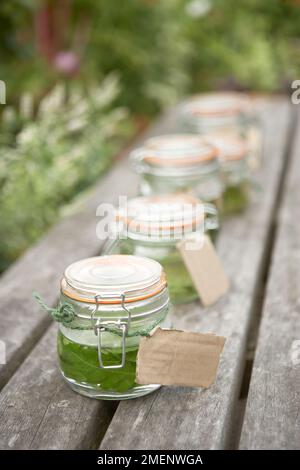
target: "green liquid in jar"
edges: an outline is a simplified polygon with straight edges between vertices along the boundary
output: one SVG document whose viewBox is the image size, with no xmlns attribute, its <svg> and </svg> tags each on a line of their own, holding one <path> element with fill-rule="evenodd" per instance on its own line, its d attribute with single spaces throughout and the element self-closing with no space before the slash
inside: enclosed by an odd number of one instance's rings
<svg viewBox="0 0 300 470">
<path fill-rule="evenodd" d="M 147 253 L 147 255 L 143 254 L 143 256 L 148 256 L 160 262 L 166 272 L 169 294 L 171 303 L 176 304 L 181 304 L 191 302 L 197 300 L 199 296 L 192 279 L 178 250 L 174 247 L 169 255 L 163 257 L 157 256 L 155 247 L 153 247 L 151 252 Z M 130 243 L 122 243 L 120 252 L 123 254 L 129 254 L 136 253 L 134 250 L 134 244 Z M 219 232 L 218 228 L 212 229 L 206 234 L 209 236 L 213 243 L 215 243 Z M 138 254 L 141 255 L 140 251 Z"/>
<path fill-rule="evenodd" d="M 177 304 L 194 301 L 194 300 L 198 299 L 199 296 L 194 286 L 194 284 L 188 272 L 182 259 L 180 254 L 176 252 L 165 258 L 160 261 L 163 266 L 166 273 L 169 291 L 170 299 L 172 303 Z"/>
<path fill-rule="evenodd" d="M 58 353 L 61 370 L 66 379 L 85 385 L 90 385 L 95 389 L 117 392 L 125 392 L 137 386 L 135 381 L 136 371 L 136 360 L 138 347 L 126 349 L 126 360 L 124 368 L 114 369 L 103 369 L 99 368 L 98 349 L 96 346 L 83 345 L 72 341 L 59 332 L 58 337 Z M 121 349 L 114 349 L 102 348 L 103 365 L 116 365 L 121 363 L 122 357 Z"/>
<path fill-rule="evenodd" d="M 227 186 L 224 195 L 224 215 L 229 215 L 239 213 L 245 210 L 248 204 L 249 198 L 249 189 L 247 183 L 242 183 L 238 185 L 233 185 Z"/>
</svg>

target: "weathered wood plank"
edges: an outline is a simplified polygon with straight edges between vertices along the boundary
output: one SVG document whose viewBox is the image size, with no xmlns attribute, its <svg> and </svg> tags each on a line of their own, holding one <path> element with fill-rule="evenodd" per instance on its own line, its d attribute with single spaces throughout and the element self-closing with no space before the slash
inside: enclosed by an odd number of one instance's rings
<svg viewBox="0 0 300 470">
<path fill-rule="evenodd" d="M 0 395 L 0 448 L 23 449 L 31 448 L 38 449 L 46 448 L 57 449 L 92 448 L 98 445 L 117 405 L 91 400 L 74 393 L 64 383 L 57 368 L 56 341 L 56 325 L 53 325 L 36 346 L 34 345 L 50 323 L 47 317 L 41 313 L 40 308 L 32 298 L 32 292 L 37 289 L 50 305 L 54 305 L 57 300 L 60 279 L 66 266 L 75 260 L 99 253 L 101 243 L 96 236 L 96 208 L 100 202 L 114 202 L 119 194 L 135 194 L 138 177 L 129 169 L 127 159 L 123 159 L 99 184 L 80 212 L 61 222 L 38 244 L 33 248 L 0 279 L 0 303 L 1 307 L 0 328 L 0 339 L 7 344 L 7 364 L 0 367 L 0 384 L 8 382 Z M 146 136 L 169 130 L 173 125 L 175 113 L 171 111 L 146 133 Z M 9 378 L 31 349 L 31 353 L 9 381 Z"/>
<path fill-rule="evenodd" d="M 300 445 L 300 326 L 299 318 L 300 310 L 299 300 L 300 296 L 300 224 L 300 161 L 299 157 L 300 137 L 300 113 L 298 117 L 297 136 L 294 142 L 291 162 L 284 188 L 283 199 L 278 219 L 278 228 L 263 312 L 248 398 L 240 445 L 241 449 L 299 449 Z"/>
<path fill-rule="evenodd" d="M 53 325 L 42 339 L 5 388 L 0 396 L 0 449 L 41 449 L 45 448 L 58 449 L 95 448 L 106 428 L 117 405 L 111 402 L 104 405 L 94 400 L 86 399 L 72 391 L 63 381 L 58 370 L 56 356 L 56 325 Z"/>
<path fill-rule="evenodd" d="M 264 190 L 243 216 L 230 219 L 224 225 L 219 239 L 218 248 L 232 283 L 231 292 L 216 305 L 204 311 L 197 302 L 190 306 L 186 305 L 176 310 L 175 327 L 219 334 L 228 337 L 223 353 L 217 380 L 214 386 L 207 390 L 164 387 L 152 395 L 132 402 L 122 402 L 118 408 L 102 442 L 101 449 L 199 449 L 204 448 L 215 449 L 226 448 L 233 421 L 233 413 L 241 383 L 248 330 L 261 278 L 277 193 L 283 166 L 284 155 L 289 124 L 289 108 L 288 103 L 280 101 L 268 103 L 263 116 L 265 139 L 265 164 L 259 175 L 259 181 Z"/>
</svg>

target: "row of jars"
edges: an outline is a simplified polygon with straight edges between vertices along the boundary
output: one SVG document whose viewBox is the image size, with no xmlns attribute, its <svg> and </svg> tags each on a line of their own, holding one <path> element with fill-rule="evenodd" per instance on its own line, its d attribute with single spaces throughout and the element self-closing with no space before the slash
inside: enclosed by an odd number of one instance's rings
<svg viewBox="0 0 300 470">
<path fill-rule="evenodd" d="M 52 309 L 53 316 L 59 323 L 58 352 L 61 371 L 65 379 L 74 390 L 90 397 L 105 399 L 125 399 L 144 395 L 158 388 L 158 384 L 141 385 L 136 383 L 136 363 L 140 338 L 148 335 L 155 326 L 170 327 L 169 313 L 172 304 L 189 302 L 198 299 L 198 293 L 177 249 L 177 244 L 184 238 L 207 235 L 215 242 L 219 227 L 219 214 L 240 211 L 246 206 L 248 199 L 249 172 L 253 161 L 258 158 L 258 149 L 249 145 L 249 132 L 253 133 L 253 121 L 245 111 L 245 97 L 226 95 L 220 102 L 213 98 L 210 106 L 208 96 L 189 101 L 183 108 L 182 117 L 187 128 L 192 127 L 198 134 L 190 134 L 161 136 L 147 140 L 141 148 L 134 151 L 131 156 L 132 166 L 141 175 L 140 189 L 141 195 L 129 201 L 126 207 L 116 210 L 111 229 L 115 236 L 107 241 L 103 255 L 79 261 L 67 268 L 62 279 L 60 303 L 57 309 Z M 205 138 L 197 135 L 205 131 Z"/>
<path fill-rule="evenodd" d="M 140 188 L 140 193 L 145 196 L 185 191 L 194 195 L 203 201 L 215 204 L 221 214 L 228 215 L 241 212 L 247 207 L 250 195 L 250 180 L 252 171 L 260 166 L 262 153 L 262 142 L 260 128 L 255 118 L 248 98 L 239 94 L 206 95 L 191 100 L 184 105 L 181 113 L 182 127 L 189 131 L 189 134 L 177 134 L 155 137 L 146 141 L 142 147 L 134 151 L 131 156 L 131 163 L 134 169 L 141 177 Z"/>
</svg>

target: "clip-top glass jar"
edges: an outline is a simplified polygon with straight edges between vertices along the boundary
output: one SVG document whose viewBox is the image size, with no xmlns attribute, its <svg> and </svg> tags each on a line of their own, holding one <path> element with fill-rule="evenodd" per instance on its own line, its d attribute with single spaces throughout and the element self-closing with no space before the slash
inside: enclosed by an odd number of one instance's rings
<svg viewBox="0 0 300 470">
<path fill-rule="evenodd" d="M 141 257 L 116 255 L 96 257 L 82 260 L 71 265 L 66 270 L 61 285 L 60 305 L 67 305 L 74 313 L 73 321 L 67 323 L 59 322 L 58 351 L 61 372 L 72 389 L 86 396 L 102 399 L 127 399 L 145 395 L 157 389 L 160 385 L 140 385 L 135 382 L 136 361 L 140 338 L 147 335 L 156 325 L 169 326 L 166 319 L 169 308 L 169 298 L 165 274 L 160 264 L 153 260 Z"/>
<path fill-rule="evenodd" d="M 141 175 L 140 193 L 145 196 L 160 194 L 167 194 L 179 192 L 187 192 L 202 200 L 202 201 L 214 204 L 219 209 L 221 209 L 223 188 L 218 157 L 218 152 L 215 147 L 198 136 L 186 134 L 175 134 L 154 137 L 146 141 L 143 147 L 132 152 L 131 157 L 131 162 L 136 172 Z"/>
<path fill-rule="evenodd" d="M 251 99 L 247 94 L 238 92 L 215 92 L 195 96 L 184 105 L 182 111 L 182 118 L 186 127 L 191 131 L 206 136 L 212 133 L 215 134 L 237 136 L 242 137 L 246 142 L 249 150 L 247 160 L 250 169 L 255 170 L 261 166 L 262 152 L 262 136 L 261 127 Z"/>
<path fill-rule="evenodd" d="M 249 150 L 243 139 L 237 137 L 227 136 L 211 135 L 210 138 L 215 146 L 218 147 L 225 187 L 223 207 L 223 215 L 229 215 L 241 212 L 246 208 L 249 202 L 250 194 L 250 182 L 249 167 L 247 163 Z"/>
<path fill-rule="evenodd" d="M 115 253 L 130 254 L 149 257 L 158 261 L 162 264 L 167 276 L 171 302 L 175 304 L 188 302 L 198 299 L 198 294 L 196 290 L 179 251 L 176 246 L 182 239 L 201 239 L 206 232 L 214 242 L 218 229 L 218 216 L 214 205 L 204 204 L 199 200 L 185 193 L 179 194 L 142 197 L 135 198 L 129 201 L 126 208 L 119 210 L 116 215 L 117 223 L 112 229 L 113 235 L 104 249 L 104 253 Z"/>
</svg>

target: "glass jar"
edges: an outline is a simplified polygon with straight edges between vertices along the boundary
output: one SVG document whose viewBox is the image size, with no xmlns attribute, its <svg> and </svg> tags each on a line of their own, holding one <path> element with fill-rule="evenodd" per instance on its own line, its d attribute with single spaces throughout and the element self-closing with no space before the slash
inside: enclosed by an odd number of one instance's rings
<svg viewBox="0 0 300 470">
<path fill-rule="evenodd" d="M 223 212 L 225 216 L 242 212 L 248 206 L 250 195 L 250 179 L 248 161 L 248 154 L 249 150 L 244 140 L 238 137 L 214 135 L 211 135 L 210 138 L 214 145 L 219 149 L 219 153 L 225 187 L 224 195 Z"/>
<path fill-rule="evenodd" d="M 66 269 L 61 285 L 60 306 L 67 306 L 74 314 L 71 322 L 59 322 L 58 345 L 58 353 L 61 372 L 64 378 L 74 391 L 87 396 L 100 399 L 119 400 L 133 398 L 147 394 L 159 388 L 158 384 L 140 385 L 135 382 L 136 361 L 140 338 L 147 335 L 156 325 L 169 326 L 166 319 L 169 308 L 169 297 L 165 274 L 160 264 L 156 261 L 141 257 L 116 255 L 96 257 L 82 260 L 71 265 Z"/>
<path fill-rule="evenodd" d="M 222 206 L 222 200 L 223 186 L 220 172 L 220 168 L 217 149 L 198 136 L 175 134 L 155 137 L 150 139 L 145 142 L 143 147 L 132 152 L 131 157 L 131 162 L 136 172 L 141 175 L 140 193 L 145 196 L 157 194 L 167 194 L 179 192 L 187 192 L 204 201 L 213 204 L 220 210 Z"/>
<path fill-rule="evenodd" d="M 183 106 L 182 113 L 182 118 L 187 129 L 205 136 L 217 133 L 221 135 L 237 136 L 244 139 L 249 149 L 247 160 L 250 169 L 255 170 L 261 166 L 262 152 L 262 135 L 261 128 L 258 117 L 254 111 L 253 104 L 248 95 L 243 93 L 235 92 L 216 92 L 196 96 L 190 100 Z"/>
<path fill-rule="evenodd" d="M 113 230 L 114 234 L 104 249 L 104 253 L 116 253 L 146 256 L 160 262 L 166 272 L 171 302 L 175 304 L 188 302 L 198 299 L 198 295 L 191 277 L 188 272 L 177 246 L 178 242 L 184 239 L 202 239 L 204 231 L 214 240 L 218 230 L 218 215 L 214 206 L 206 204 L 191 196 L 183 194 L 144 197 L 139 197 L 129 201 L 126 208 L 121 209 L 116 213 L 117 225 Z"/>
</svg>

